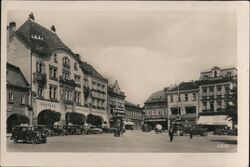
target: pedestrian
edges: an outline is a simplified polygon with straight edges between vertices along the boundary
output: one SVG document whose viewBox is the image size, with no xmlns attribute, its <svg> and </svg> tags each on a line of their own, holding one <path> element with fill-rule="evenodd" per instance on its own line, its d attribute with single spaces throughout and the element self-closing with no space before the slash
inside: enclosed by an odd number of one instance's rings
<svg viewBox="0 0 250 167">
<path fill-rule="evenodd" d="M 192 139 L 193 135 L 193 130 L 191 126 L 190 131 L 190 139 Z"/>
<path fill-rule="evenodd" d="M 174 133 L 173 128 L 171 125 L 169 131 L 170 142 L 174 141 L 173 140 L 173 137 Z"/>
</svg>

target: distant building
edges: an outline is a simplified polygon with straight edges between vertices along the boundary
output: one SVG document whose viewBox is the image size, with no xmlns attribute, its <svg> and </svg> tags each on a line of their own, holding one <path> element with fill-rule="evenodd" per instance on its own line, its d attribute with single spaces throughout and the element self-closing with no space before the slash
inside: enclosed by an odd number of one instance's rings
<svg viewBox="0 0 250 167">
<path fill-rule="evenodd" d="M 124 118 L 125 116 L 125 97 L 126 97 L 124 92 L 120 90 L 120 88 L 118 84 L 118 82 L 117 80 L 114 82 L 115 83 L 108 86 L 108 116 L 110 123 L 111 127 L 113 122 L 113 117 L 119 117 Z"/>
<path fill-rule="evenodd" d="M 28 19 L 16 30 L 16 26 L 15 22 L 11 22 L 7 28 L 7 57 L 8 61 L 21 69 L 24 76 L 30 85 L 32 93 L 29 101 L 33 108 L 33 124 L 38 124 L 42 113 L 46 110 L 56 111 L 61 113 L 61 117 L 59 124 L 64 125 L 70 122 L 67 113 L 76 112 L 82 115 L 88 124 L 101 125 L 108 121 L 107 112 L 107 88 L 108 80 L 103 77 L 89 64 L 81 61 L 80 55 L 74 53 L 69 47 L 65 45 L 57 35 L 55 26 L 52 26 L 50 30 L 35 22 L 33 14 L 30 14 Z"/>
<path fill-rule="evenodd" d="M 197 120 L 198 116 L 198 102 L 199 90 L 198 83 L 194 81 L 190 82 L 183 82 L 178 85 L 174 88 L 168 91 L 167 95 L 168 101 L 168 115 L 170 122 L 178 121 L 179 122 L 189 124 L 195 124 Z"/>
<path fill-rule="evenodd" d="M 165 90 L 160 90 L 162 91 L 159 91 L 152 93 L 148 99 L 144 102 L 144 124 L 147 124 L 152 130 L 156 125 L 157 124 L 161 124 L 164 130 L 168 128 L 168 124 L 167 122 L 168 118 L 167 93 Z"/>
<path fill-rule="evenodd" d="M 125 119 L 125 128 L 128 129 L 132 128 L 133 129 L 141 129 L 143 122 L 143 109 L 138 105 L 136 105 L 130 102 L 126 101 L 125 104 L 125 110 L 126 114 Z"/>
<path fill-rule="evenodd" d="M 6 77 L 7 81 L 7 115 L 6 113 L 7 121 L 7 133 L 11 132 L 13 127 L 16 125 L 23 123 L 28 123 L 28 124 L 32 122 L 32 109 L 29 104 L 29 100 L 30 90 L 29 84 L 26 80 L 21 71 L 20 68 L 8 63 L 7 64 L 7 73 Z"/>
<path fill-rule="evenodd" d="M 232 122 L 228 121 L 227 116 L 226 109 L 229 104 L 230 100 L 229 96 L 231 87 L 236 86 L 237 80 L 237 69 L 233 67 L 231 68 L 220 68 L 216 66 L 210 70 L 204 71 L 200 73 L 199 84 L 199 92 L 200 96 L 199 105 L 199 119 L 198 123 L 201 124 L 210 126 L 212 125 L 214 129 L 217 126 L 232 126 Z"/>
</svg>

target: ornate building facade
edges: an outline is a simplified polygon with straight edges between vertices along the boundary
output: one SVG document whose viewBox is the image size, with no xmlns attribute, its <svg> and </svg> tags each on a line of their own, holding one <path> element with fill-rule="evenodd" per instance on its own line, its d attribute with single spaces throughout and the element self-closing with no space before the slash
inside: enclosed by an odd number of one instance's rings
<svg viewBox="0 0 250 167">
<path fill-rule="evenodd" d="M 14 22 L 10 23 L 8 27 L 7 57 L 7 61 L 19 67 L 22 71 L 31 88 L 32 92 L 29 101 L 33 108 L 33 125 L 38 123 L 39 114 L 45 110 L 50 110 L 60 112 L 62 117 L 59 123 L 63 125 L 67 122 L 66 113 L 75 112 L 83 114 L 86 120 L 91 124 L 101 124 L 108 121 L 107 112 L 107 90 L 108 80 L 101 76 L 92 66 L 85 62 L 82 62 L 80 55 L 76 54 L 67 46 L 63 43 L 57 35 L 55 26 L 52 26 L 50 30 L 42 26 L 35 22 L 33 14 L 31 14 L 26 22 L 16 30 L 16 26 Z M 91 122 L 91 120 L 100 120 L 97 122 Z M 91 118 L 96 117 L 96 119 Z"/>
<path fill-rule="evenodd" d="M 108 117 L 111 125 L 113 120 L 112 118 L 117 117 L 125 118 L 125 97 L 126 97 L 124 92 L 120 90 L 117 79 L 114 83 L 114 84 L 108 86 Z"/>
<path fill-rule="evenodd" d="M 206 125 L 228 126 L 231 127 L 232 123 L 231 122 L 227 120 L 227 115 L 226 111 L 230 101 L 229 95 L 230 93 L 230 89 L 232 89 L 232 87 L 237 87 L 236 82 L 237 84 L 237 69 L 233 67 L 231 68 L 220 68 L 216 66 L 210 70 L 204 71 L 200 73 L 199 84 L 199 92 L 200 96 L 199 105 L 199 113 L 200 117 L 198 123 Z"/>
</svg>

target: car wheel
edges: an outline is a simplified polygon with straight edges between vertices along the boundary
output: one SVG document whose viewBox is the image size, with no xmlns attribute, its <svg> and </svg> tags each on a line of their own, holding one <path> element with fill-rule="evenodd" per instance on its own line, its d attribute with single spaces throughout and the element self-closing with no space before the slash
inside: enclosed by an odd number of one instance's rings
<svg viewBox="0 0 250 167">
<path fill-rule="evenodd" d="M 42 142 L 45 143 L 47 143 L 47 138 L 44 138 Z"/>
<path fill-rule="evenodd" d="M 32 137 L 31 141 L 33 145 L 34 144 L 38 144 L 39 142 L 37 138 L 36 137 Z"/>
</svg>

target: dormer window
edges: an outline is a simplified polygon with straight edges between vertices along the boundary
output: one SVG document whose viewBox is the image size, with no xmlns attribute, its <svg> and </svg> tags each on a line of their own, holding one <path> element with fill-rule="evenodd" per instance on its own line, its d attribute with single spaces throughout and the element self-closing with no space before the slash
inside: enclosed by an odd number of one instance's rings
<svg viewBox="0 0 250 167">
<path fill-rule="evenodd" d="M 74 63 L 74 68 L 77 72 L 78 69 L 78 67 L 77 63 Z"/>
<path fill-rule="evenodd" d="M 36 34 L 31 34 L 31 38 L 34 39 L 38 40 L 42 40 L 45 39 L 41 36 Z"/>
<path fill-rule="evenodd" d="M 232 73 L 231 72 L 227 72 L 226 75 L 226 77 L 231 77 L 232 75 Z"/>
</svg>

